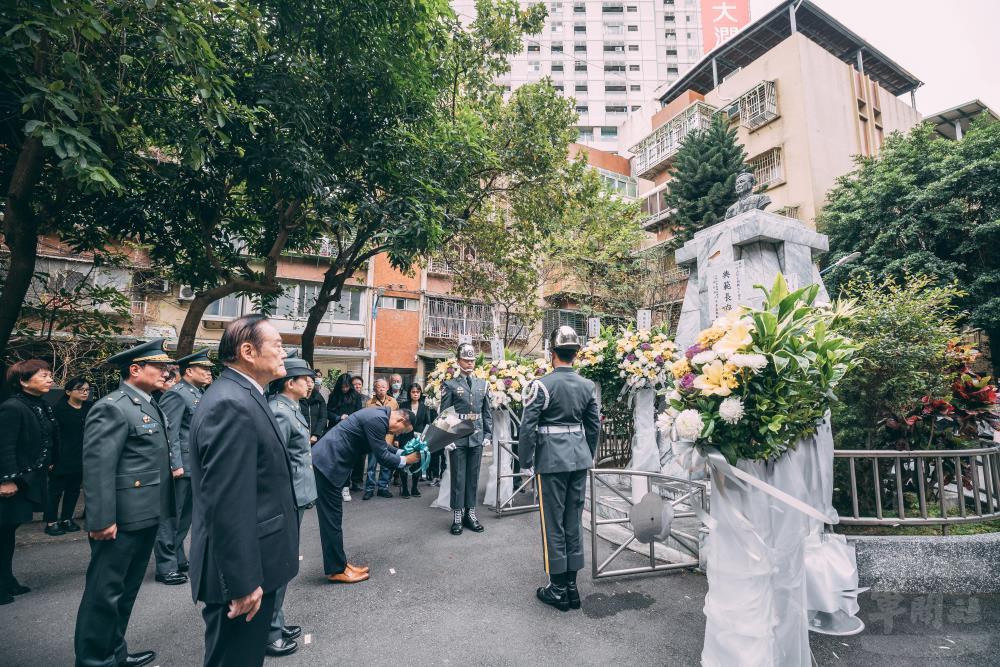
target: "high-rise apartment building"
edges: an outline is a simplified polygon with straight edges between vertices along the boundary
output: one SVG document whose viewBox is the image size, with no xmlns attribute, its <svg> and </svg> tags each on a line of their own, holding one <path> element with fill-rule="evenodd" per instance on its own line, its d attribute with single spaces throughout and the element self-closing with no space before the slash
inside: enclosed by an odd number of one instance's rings
<svg viewBox="0 0 1000 667">
<path fill-rule="evenodd" d="M 578 112 L 579 143 L 611 149 L 618 144 L 619 127 L 628 115 L 653 99 L 656 88 L 673 83 L 708 51 L 734 35 L 749 19 L 748 0 L 564 0 L 544 2 L 549 13 L 542 33 L 525 38 L 523 51 L 511 59 L 511 70 L 500 81 L 509 90 L 549 76 L 558 90 L 574 100 Z M 471 21 L 475 14 L 475 0 L 452 0 L 451 5 L 463 22 Z"/>
</svg>

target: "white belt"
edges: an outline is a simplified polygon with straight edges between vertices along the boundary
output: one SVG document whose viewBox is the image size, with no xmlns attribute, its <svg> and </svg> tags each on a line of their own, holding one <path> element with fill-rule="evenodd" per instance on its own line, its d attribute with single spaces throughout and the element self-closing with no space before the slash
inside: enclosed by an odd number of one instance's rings
<svg viewBox="0 0 1000 667">
<path fill-rule="evenodd" d="M 467 420 L 474 421 L 480 419 L 481 414 L 477 413 L 468 413 L 466 414 L 457 414 L 458 418 L 463 420 Z"/>
<path fill-rule="evenodd" d="M 538 426 L 538 432 L 544 434 L 556 434 L 579 433 L 585 432 L 582 425 L 576 424 L 578 425 L 554 425 Z"/>
</svg>

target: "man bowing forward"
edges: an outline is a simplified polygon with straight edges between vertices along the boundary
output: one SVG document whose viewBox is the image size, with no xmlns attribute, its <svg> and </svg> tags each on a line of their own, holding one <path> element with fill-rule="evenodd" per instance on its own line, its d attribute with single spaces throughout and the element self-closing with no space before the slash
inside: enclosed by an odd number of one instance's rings
<svg viewBox="0 0 1000 667">
<path fill-rule="evenodd" d="M 263 395 L 263 387 L 286 373 L 283 363 L 285 355 L 279 333 L 262 314 L 250 314 L 234 320 L 226 328 L 219 345 L 219 358 L 226 367 L 219 379 L 207 389 L 191 422 L 193 508 L 190 571 L 193 598 L 205 602 L 205 667 L 248 667 L 263 664 L 276 590 L 288 583 L 298 572 L 298 536 L 297 513 L 289 461 L 278 427 Z"/>
</svg>

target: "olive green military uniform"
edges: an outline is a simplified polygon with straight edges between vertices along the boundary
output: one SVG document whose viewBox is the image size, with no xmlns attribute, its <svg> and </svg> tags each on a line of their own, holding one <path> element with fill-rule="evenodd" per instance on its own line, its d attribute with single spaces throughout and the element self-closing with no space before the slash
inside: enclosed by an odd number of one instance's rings
<svg viewBox="0 0 1000 667">
<path fill-rule="evenodd" d="M 531 384 L 526 392 L 523 415 L 519 433 L 518 452 L 522 468 L 533 468 L 536 474 L 540 512 L 545 570 L 550 575 L 576 571 L 583 568 L 582 515 L 586 490 L 587 470 L 592 467 L 597 448 L 600 425 L 599 409 L 594 396 L 594 384 L 576 373 L 571 367 L 562 366 Z"/>
<path fill-rule="evenodd" d="M 176 516 L 161 522 L 154 547 L 157 575 L 186 571 L 188 563 L 183 544 L 191 524 L 192 499 L 190 475 L 191 459 L 189 434 L 191 419 L 203 393 L 201 389 L 181 380 L 162 395 L 159 401 L 159 406 L 169 424 L 168 431 L 170 470 L 184 469 L 183 475 L 172 480 L 176 504 Z"/>
<path fill-rule="evenodd" d="M 86 583 L 76 622 L 75 648 L 77 666 L 112 667 L 126 660 L 128 650 L 124 639 L 131 611 L 148 564 L 159 522 L 174 515 L 174 502 L 168 453 L 167 421 L 150 397 L 124 381 L 118 390 L 97 401 L 89 412 L 85 426 L 83 445 L 83 485 L 86 496 L 86 527 L 88 531 L 102 530 L 117 523 L 117 538 L 112 540 L 90 540 L 91 560 L 86 576 Z"/>
</svg>

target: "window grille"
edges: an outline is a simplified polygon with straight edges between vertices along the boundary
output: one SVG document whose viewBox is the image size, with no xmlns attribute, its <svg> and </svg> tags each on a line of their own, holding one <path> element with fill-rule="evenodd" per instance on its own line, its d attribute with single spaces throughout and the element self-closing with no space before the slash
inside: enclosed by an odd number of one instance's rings
<svg viewBox="0 0 1000 667">
<path fill-rule="evenodd" d="M 757 186 L 763 188 L 784 181 L 783 170 L 782 157 L 780 148 L 773 148 L 758 156 L 749 161 L 750 167 L 757 181 Z"/>
<path fill-rule="evenodd" d="M 800 207 L 796 205 L 790 205 L 781 208 L 776 211 L 777 214 L 782 215 L 786 217 L 792 218 L 797 220 L 800 219 L 799 215 L 799 211 Z"/>
<path fill-rule="evenodd" d="M 425 300 L 424 321 L 424 336 L 430 338 L 457 340 L 460 335 L 468 335 L 477 340 L 488 340 L 493 334 L 493 310 L 485 304 L 462 300 L 428 296 Z M 527 338 L 528 332 L 519 317 L 512 316 L 508 334 L 513 336 L 515 340 Z M 504 318 L 501 313 L 500 322 L 502 327 Z"/>
<path fill-rule="evenodd" d="M 571 326 L 581 339 L 585 340 L 587 332 L 587 316 L 578 311 L 558 309 L 547 309 L 544 314 L 543 323 L 543 329 L 544 339 L 548 340 L 555 329 L 561 326 Z"/>
<path fill-rule="evenodd" d="M 771 121 L 778 116 L 776 101 L 776 87 L 773 81 L 762 81 L 753 88 L 742 95 L 739 100 L 741 125 L 752 131 Z"/>
</svg>

